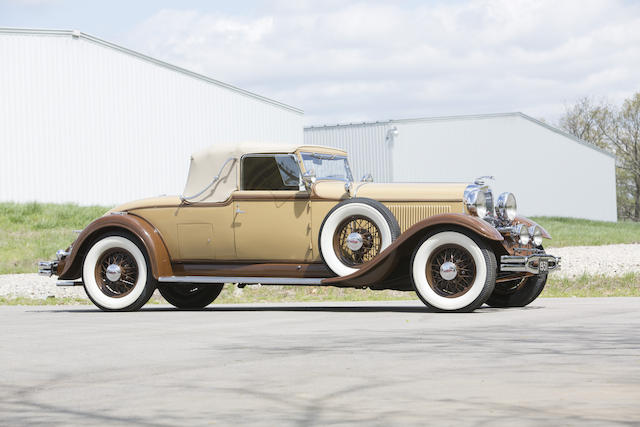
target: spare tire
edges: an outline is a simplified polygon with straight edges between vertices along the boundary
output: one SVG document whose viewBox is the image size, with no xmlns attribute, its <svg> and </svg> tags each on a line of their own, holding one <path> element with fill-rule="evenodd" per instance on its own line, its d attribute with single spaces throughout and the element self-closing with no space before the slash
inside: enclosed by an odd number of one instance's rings
<svg viewBox="0 0 640 427">
<path fill-rule="evenodd" d="M 345 276 L 356 272 L 362 265 L 376 257 L 394 241 L 400 234 L 400 228 L 396 219 L 390 210 L 380 202 L 366 198 L 354 198 L 340 202 L 326 216 L 320 229 L 319 238 L 319 245 L 322 258 L 329 268 L 339 276 Z"/>
</svg>

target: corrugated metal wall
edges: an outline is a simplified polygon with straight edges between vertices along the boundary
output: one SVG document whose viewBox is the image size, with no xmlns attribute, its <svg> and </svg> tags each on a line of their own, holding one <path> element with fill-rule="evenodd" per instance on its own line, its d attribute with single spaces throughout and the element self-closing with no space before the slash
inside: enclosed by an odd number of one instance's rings
<svg viewBox="0 0 640 427">
<path fill-rule="evenodd" d="M 387 133 L 391 126 L 387 123 L 373 123 L 338 126 L 329 126 L 305 128 L 304 137 L 305 144 L 323 145 L 336 147 L 346 150 L 350 156 L 350 163 L 356 180 L 361 178 L 365 173 L 371 173 L 376 182 L 390 182 L 392 178 L 391 144 L 387 140 Z"/>
<path fill-rule="evenodd" d="M 69 32 L 18 33 L 4 30 L 0 32 L 0 137 L 0 201 L 18 201 L 69 202 L 110 205 L 138 198 L 163 194 L 180 194 L 184 185 L 191 153 L 216 143 L 263 142 L 302 143 L 302 111 L 180 71 L 131 52 L 127 53 L 89 36 L 72 37 Z"/>
<path fill-rule="evenodd" d="M 497 192 L 510 191 L 516 195 L 521 213 L 531 215 L 573 217 L 612 221 L 616 220 L 615 158 L 556 129 L 520 113 L 402 120 L 395 120 L 385 123 L 377 123 L 305 128 L 305 142 L 327 144 L 345 148 L 350 152 L 350 160 L 360 171 L 371 169 L 382 178 L 375 181 L 410 182 L 444 182 L 448 181 L 469 182 L 482 175 L 494 175 L 493 189 Z M 399 130 L 391 148 L 384 144 L 386 130 L 394 126 Z"/>
</svg>

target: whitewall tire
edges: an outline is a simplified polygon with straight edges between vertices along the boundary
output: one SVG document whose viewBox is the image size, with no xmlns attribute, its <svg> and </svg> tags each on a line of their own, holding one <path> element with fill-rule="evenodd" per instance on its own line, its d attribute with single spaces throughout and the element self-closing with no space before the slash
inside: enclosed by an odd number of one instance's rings
<svg viewBox="0 0 640 427">
<path fill-rule="evenodd" d="M 92 245 L 84 259 L 82 271 L 82 275 L 85 291 L 92 302 L 101 309 L 107 311 L 130 311 L 139 309 L 149 300 L 156 286 L 155 281 L 150 270 L 144 248 L 133 237 L 126 234 L 112 233 L 114 234 L 103 236 Z"/>
<path fill-rule="evenodd" d="M 410 267 L 410 275 L 415 290 L 420 299 L 429 307 L 438 311 L 472 311 L 481 306 L 491 294 L 495 286 L 496 272 L 496 259 L 492 250 L 481 240 L 456 231 L 444 231 L 425 237 L 417 246 L 412 257 Z"/>
<path fill-rule="evenodd" d="M 324 220 L 320 230 L 319 241 L 321 256 L 329 268 L 338 276 L 344 276 L 354 273 L 365 263 L 373 259 L 389 246 L 400 234 L 400 228 L 394 216 L 382 203 L 367 198 L 355 198 L 341 202 L 332 209 Z"/>
</svg>

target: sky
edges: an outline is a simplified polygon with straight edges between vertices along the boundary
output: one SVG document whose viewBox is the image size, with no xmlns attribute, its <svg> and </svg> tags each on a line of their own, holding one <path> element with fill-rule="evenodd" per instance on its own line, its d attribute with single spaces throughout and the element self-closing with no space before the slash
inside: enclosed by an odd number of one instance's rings
<svg viewBox="0 0 640 427">
<path fill-rule="evenodd" d="M 616 104 L 640 90 L 640 1 L 590 0 L 367 1 L 335 0 L 259 1 L 137 0 L 82 1 L 76 0 L 0 0 L 0 27 L 75 29 L 304 110 L 306 125 L 315 125 L 409 118 L 519 111 L 554 124 L 567 107 L 586 95 Z"/>
</svg>

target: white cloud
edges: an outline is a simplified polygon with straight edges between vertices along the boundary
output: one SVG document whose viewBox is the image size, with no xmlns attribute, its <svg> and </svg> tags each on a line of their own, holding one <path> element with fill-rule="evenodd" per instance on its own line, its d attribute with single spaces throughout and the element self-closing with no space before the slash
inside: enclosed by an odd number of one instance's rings
<svg viewBox="0 0 640 427">
<path fill-rule="evenodd" d="M 616 101 L 639 90 L 637 72 L 640 67 L 640 5 L 620 0 L 560 1 L 489 0 L 466 2 L 441 2 L 412 4 L 399 2 L 345 2 L 275 2 L 255 13 L 228 15 L 187 10 L 161 10 L 139 25 L 131 34 L 127 43 L 151 55 L 304 109 L 309 124 L 422 116 L 511 111 L 522 111 L 538 117 L 555 118 L 563 109 L 564 104 L 586 95 L 607 96 Z"/>
</svg>

